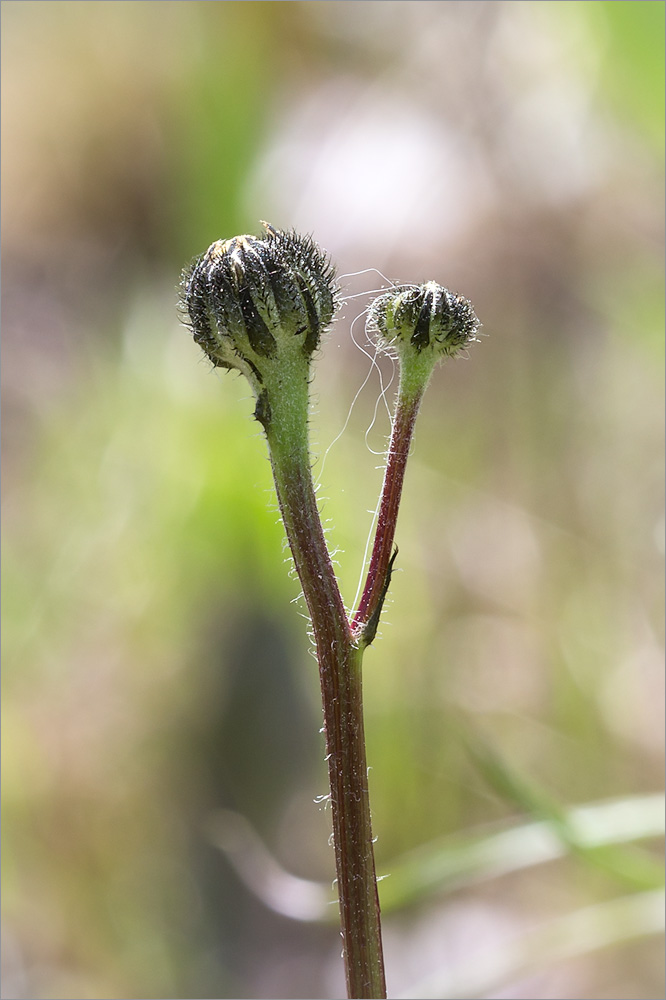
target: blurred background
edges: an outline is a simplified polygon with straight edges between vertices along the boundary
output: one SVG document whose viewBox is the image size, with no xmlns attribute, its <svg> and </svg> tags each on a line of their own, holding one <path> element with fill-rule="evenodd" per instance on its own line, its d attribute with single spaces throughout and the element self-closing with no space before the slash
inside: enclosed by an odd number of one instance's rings
<svg viewBox="0 0 666 1000">
<path fill-rule="evenodd" d="M 247 385 L 210 367 L 179 322 L 176 301 L 180 269 L 214 240 L 259 229 L 259 219 L 312 234 L 334 257 L 347 298 L 318 359 L 311 430 L 320 475 L 322 504 L 348 605 L 354 598 L 379 487 L 388 420 L 376 368 L 349 410 L 371 367 L 360 314 L 384 280 L 437 281 L 472 299 L 487 336 L 463 358 L 437 370 L 420 416 L 398 529 L 399 558 L 379 637 L 365 659 L 365 697 L 372 800 L 390 997 L 653 998 L 664 994 L 659 888 L 663 733 L 663 2 L 619 2 L 29 2 L 2 3 L 3 457 L 4 461 L 3 996 L 10 998 L 294 998 L 343 996 L 317 672 L 273 497 L 269 465 Z"/>
</svg>

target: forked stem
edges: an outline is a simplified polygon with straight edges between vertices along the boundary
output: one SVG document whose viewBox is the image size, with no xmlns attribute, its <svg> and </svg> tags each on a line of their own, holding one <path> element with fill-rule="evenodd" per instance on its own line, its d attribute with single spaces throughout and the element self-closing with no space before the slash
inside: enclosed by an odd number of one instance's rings
<svg viewBox="0 0 666 1000">
<path fill-rule="evenodd" d="M 248 380 L 257 399 L 255 414 L 266 434 L 282 518 L 312 622 L 320 674 L 331 797 L 337 875 L 348 998 L 386 998 L 379 909 L 370 814 L 363 717 L 361 663 L 364 649 L 373 641 L 391 576 L 393 543 L 409 448 L 421 399 L 437 361 L 455 353 L 474 340 L 479 324 L 469 302 L 436 284 L 395 286 L 372 302 L 368 311 L 368 327 L 397 351 L 401 369 L 398 401 L 393 425 L 372 556 L 360 606 L 351 624 L 345 611 L 321 525 L 311 473 L 308 439 L 308 390 L 312 357 L 335 311 L 336 293 L 333 267 L 311 238 L 278 230 L 264 222 L 264 237 L 243 235 L 215 242 L 183 275 L 183 299 L 194 338 L 215 366 L 240 371 Z"/>
</svg>

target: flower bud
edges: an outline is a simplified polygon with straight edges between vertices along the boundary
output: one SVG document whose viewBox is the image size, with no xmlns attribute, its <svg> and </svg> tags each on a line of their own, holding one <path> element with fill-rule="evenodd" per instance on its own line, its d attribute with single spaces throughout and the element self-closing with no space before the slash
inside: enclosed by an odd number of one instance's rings
<svg viewBox="0 0 666 1000">
<path fill-rule="evenodd" d="M 322 332 L 332 319 L 336 303 L 334 270 L 329 260 L 311 238 L 277 230 L 264 222 L 265 235 L 261 237 L 243 235 L 214 243 L 183 275 L 183 302 L 194 338 L 215 366 L 239 370 L 247 376 L 258 395 L 266 379 L 285 358 L 305 360 L 306 365 L 319 343 Z"/>
<path fill-rule="evenodd" d="M 409 285 L 397 286 L 373 301 L 368 310 L 367 326 L 384 340 L 397 348 L 399 353 L 406 349 L 415 349 L 417 353 L 428 351 L 436 358 L 454 355 L 476 340 L 480 324 L 469 301 L 434 282 L 428 282 L 422 285 Z"/>
</svg>

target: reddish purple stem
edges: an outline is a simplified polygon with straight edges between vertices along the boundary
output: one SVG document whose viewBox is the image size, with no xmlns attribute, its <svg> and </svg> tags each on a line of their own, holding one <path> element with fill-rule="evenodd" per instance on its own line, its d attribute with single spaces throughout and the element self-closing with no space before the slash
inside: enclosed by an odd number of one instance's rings
<svg viewBox="0 0 666 1000">
<path fill-rule="evenodd" d="M 400 397 L 394 419 L 389 447 L 373 548 L 365 586 L 358 609 L 352 620 L 352 631 L 356 637 L 361 636 L 366 626 L 380 611 L 386 588 L 407 460 L 416 418 L 422 397 L 421 393 L 406 401 Z"/>
</svg>

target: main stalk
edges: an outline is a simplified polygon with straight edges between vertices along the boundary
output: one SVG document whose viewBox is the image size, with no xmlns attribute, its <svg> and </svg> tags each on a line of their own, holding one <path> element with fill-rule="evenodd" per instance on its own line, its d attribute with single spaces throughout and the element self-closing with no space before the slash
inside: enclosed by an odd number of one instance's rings
<svg viewBox="0 0 666 1000">
<path fill-rule="evenodd" d="M 325 541 L 312 481 L 307 435 L 307 386 L 301 399 L 270 394 L 280 408 L 272 412 L 266 430 L 278 500 L 285 529 L 311 618 L 319 666 L 330 789 L 337 876 L 348 998 L 386 998 L 379 908 L 370 813 L 362 701 L 361 646 L 354 640 Z"/>
</svg>

